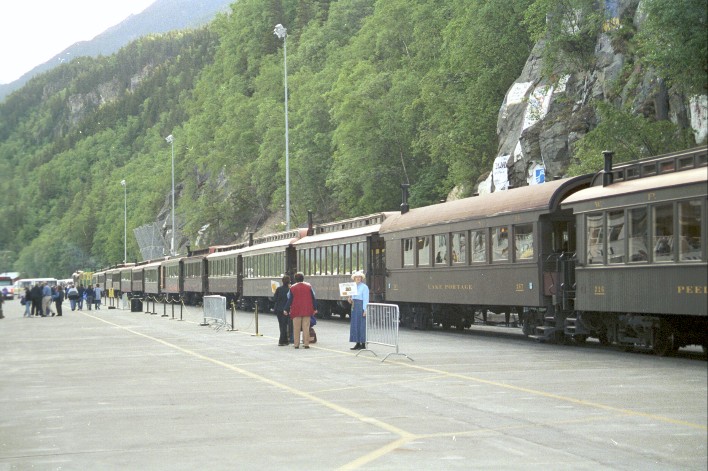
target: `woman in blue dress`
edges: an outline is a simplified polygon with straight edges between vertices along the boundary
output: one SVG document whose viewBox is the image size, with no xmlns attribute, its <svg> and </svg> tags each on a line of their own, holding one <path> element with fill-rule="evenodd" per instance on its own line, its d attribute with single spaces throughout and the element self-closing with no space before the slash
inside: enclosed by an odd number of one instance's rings
<svg viewBox="0 0 708 471">
<path fill-rule="evenodd" d="M 355 344 L 350 350 L 358 350 L 366 348 L 366 311 L 369 300 L 369 289 L 365 282 L 365 274 L 361 271 L 356 271 L 351 278 L 356 284 L 357 290 L 356 294 L 350 297 L 349 301 L 352 305 L 350 319 L 350 342 L 355 342 Z"/>
</svg>

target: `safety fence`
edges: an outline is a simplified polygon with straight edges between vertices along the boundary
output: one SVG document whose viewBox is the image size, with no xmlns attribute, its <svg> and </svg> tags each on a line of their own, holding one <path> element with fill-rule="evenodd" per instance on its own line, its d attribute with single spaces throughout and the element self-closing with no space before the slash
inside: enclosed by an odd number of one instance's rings
<svg viewBox="0 0 708 471">
<path fill-rule="evenodd" d="M 385 361 L 390 355 L 401 355 L 412 361 L 414 360 L 406 354 L 399 352 L 399 318 L 400 320 L 399 307 L 396 305 L 390 304 L 368 303 L 366 311 L 366 339 L 365 348 L 357 352 L 357 356 L 364 351 L 368 351 L 378 356 L 374 351 L 369 348 L 370 345 L 377 345 L 395 348 L 395 352 L 389 352 L 381 361 Z"/>
<path fill-rule="evenodd" d="M 226 296 L 211 295 L 209 296 L 204 296 L 203 301 L 203 315 L 204 319 L 202 325 L 214 325 L 217 330 L 224 328 L 231 329 L 232 324 L 227 321 L 226 312 L 227 314 L 226 305 Z"/>
</svg>

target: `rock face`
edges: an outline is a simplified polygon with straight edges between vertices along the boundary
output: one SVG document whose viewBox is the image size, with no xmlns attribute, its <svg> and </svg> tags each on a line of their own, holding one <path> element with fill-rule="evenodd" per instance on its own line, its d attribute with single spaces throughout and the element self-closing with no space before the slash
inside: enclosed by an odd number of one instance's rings
<svg viewBox="0 0 708 471">
<path fill-rule="evenodd" d="M 497 127 L 499 146 L 493 169 L 487 178 L 477 188 L 478 194 L 533 184 L 565 176 L 572 156 L 573 144 L 598 125 L 594 102 L 605 101 L 629 109 L 650 119 L 661 120 L 668 119 L 683 128 L 692 128 L 697 144 L 705 142 L 708 113 L 707 96 L 686 97 L 667 89 L 662 80 L 650 69 L 635 67 L 627 71 L 628 57 L 614 46 L 610 33 L 606 32 L 599 35 L 596 45 L 593 69 L 566 75 L 559 75 L 551 82 L 541 75 L 543 42 L 536 44 L 521 74 L 507 92 L 499 113 Z M 628 15 L 635 26 L 641 28 L 642 18 L 640 0 L 619 0 L 615 5 L 616 21 Z"/>
</svg>

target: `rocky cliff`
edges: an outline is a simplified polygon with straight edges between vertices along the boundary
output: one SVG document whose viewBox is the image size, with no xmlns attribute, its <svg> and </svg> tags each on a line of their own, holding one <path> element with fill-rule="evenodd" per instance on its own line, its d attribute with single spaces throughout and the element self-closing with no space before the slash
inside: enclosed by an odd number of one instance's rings
<svg viewBox="0 0 708 471">
<path fill-rule="evenodd" d="M 544 76 L 543 57 L 544 42 L 538 43 L 529 57 L 521 74 L 508 91 L 499 113 L 497 127 L 499 146 L 493 169 L 478 186 L 478 193 L 487 193 L 508 188 L 540 183 L 544 181 L 565 176 L 574 155 L 574 144 L 598 125 L 597 104 L 604 102 L 652 120 L 669 120 L 681 129 L 692 129 L 696 144 L 705 143 L 708 118 L 708 100 L 706 95 L 687 97 L 666 86 L 664 82 L 653 69 L 640 66 L 639 58 L 633 57 L 624 43 L 612 34 L 613 28 L 622 21 L 628 22 L 639 31 L 645 18 L 640 0 L 620 0 L 615 3 L 614 18 L 610 18 L 597 40 L 592 68 L 569 74 L 557 73 L 550 80 Z"/>
</svg>

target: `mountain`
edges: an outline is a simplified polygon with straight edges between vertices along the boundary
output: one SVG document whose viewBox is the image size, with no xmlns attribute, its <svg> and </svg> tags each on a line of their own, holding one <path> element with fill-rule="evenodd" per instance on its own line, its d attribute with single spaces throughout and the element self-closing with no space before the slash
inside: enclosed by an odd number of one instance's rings
<svg viewBox="0 0 708 471">
<path fill-rule="evenodd" d="M 173 232 L 177 253 L 247 241 L 251 235 L 278 232 L 285 228 L 286 174 L 291 187 L 290 216 L 293 227 L 336 220 L 400 208 L 400 183 L 409 184 L 411 208 L 434 204 L 455 192 L 460 196 L 562 177 L 598 171 L 603 150 L 615 150 L 615 162 L 688 148 L 706 140 L 708 105 L 706 1 L 624 0 L 550 2 L 546 0 L 316 0 L 240 0 L 203 27 L 142 36 L 112 54 L 72 61 L 37 76 L 0 104 L 0 271 L 17 271 L 28 277 L 51 276 L 65 278 L 75 271 L 103 268 L 123 260 L 140 261 L 146 247 L 170 246 Z M 287 58 L 285 41 L 272 34 L 277 23 L 288 27 Z M 584 8 L 571 29 L 565 18 L 575 18 L 578 4 Z"/>
<path fill-rule="evenodd" d="M 81 41 L 72 45 L 43 64 L 38 65 L 18 79 L 8 84 L 0 84 L 0 101 L 4 100 L 6 96 L 25 85 L 31 78 L 48 71 L 61 64 L 79 57 L 89 56 L 93 57 L 111 55 L 127 44 L 142 36 L 152 34 L 198 27 L 211 21 L 218 13 L 228 11 L 233 0 L 157 0 L 142 12 L 135 15 L 131 15 L 121 22 L 105 31 L 89 41 Z"/>
</svg>

